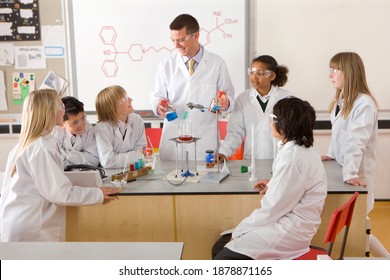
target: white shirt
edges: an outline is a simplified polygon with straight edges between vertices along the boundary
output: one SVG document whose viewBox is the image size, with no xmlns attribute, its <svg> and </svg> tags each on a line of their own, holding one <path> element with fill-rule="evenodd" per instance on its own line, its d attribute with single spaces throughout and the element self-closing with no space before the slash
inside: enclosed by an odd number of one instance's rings
<svg viewBox="0 0 390 280">
<path fill-rule="evenodd" d="M 1 241 L 5 242 L 28 241 L 49 241 L 54 242 L 65 241 L 66 206 L 92 205 L 102 203 L 104 198 L 101 189 L 93 188 L 74 186 L 65 175 L 63 169 L 63 160 L 56 140 L 51 134 L 34 141 L 16 160 L 16 172 L 12 178 L 11 173 L 15 160 L 18 145 L 11 151 L 8 158 L 0 201 L 0 229 Z"/>
<path fill-rule="evenodd" d="M 96 144 L 94 128 L 87 120 L 85 126 L 85 131 L 82 135 L 78 135 L 74 136 L 68 132 L 65 128 L 58 126 L 57 125 L 53 131 L 53 135 L 58 139 L 59 143 L 62 148 L 62 153 L 64 161 L 64 166 L 79 164 L 83 164 L 95 166 L 99 166 L 99 159 Z M 74 143 L 72 143 L 72 138 L 74 139 Z"/>
<path fill-rule="evenodd" d="M 252 145 L 252 135 L 251 128 L 253 123 L 254 127 L 254 138 L 256 142 L 254 146 L 256 159 L 270 159 L 274 158 L 274 154 L 276 143 L 272 135 L 272 131 L 270 125 L 270 119 L 269 117 L 273 110 L 274 105 L 280 100 L 292 95 L 289 91 L 278 87 L 272 86 L 268 95 L 269 99 L 265 111 L 263 111 L 256 97 L 258 94 L 254 88 L 249 89 L 239 95 L 235 102 L 235 107 L 229 118 L 227 128 L 227 134 L 220 148 L 219 152 L 229 157 L 234 154 L 236 150 L 245 138 L 244 153 L 244 159 L 251 159 Z"/>
<path fill-rule="evenodd" d="M 254 259 L 293 259 L 307 252 L 312 239 L 321 223 L 321 214 L 327 193 L 327 177 L 319 153 L 314 147 L 308 148 L 296 145 L 291 141 L 285 144 L 278 153 L 273 166 L 274 173 L 268 185 L 268 189 L 260 203 L 260 208 L 255 209 L 252 214 L 239 223 L 232 235 L 232 240 L 225 246 L 231 250 L 248 256 Z"/>
<path fill-rule="evenodd" d="M 332 133 L 331 142 L 328 149 L 327 155 L 337 161 L 343 168 L 343 181 L 360 176 L 367 184 L 368 198 L 367 213 L 373 209 L 374 203 L 374 197 L 373 190 L 375 182 L 376 159 L 376 155 L 378 132 L 378 111 L 372 98 L 365 94 L 361 94 L 354 103 L 352 110 L 346 120 L 342 115 L 342 108 L 336 117 L 334 109 L 329 116 L 332 124 Z"/>
<path fill-rule="evenodd" d="M 142 119 L 139 115 L 133 113 L 128 116 L 127 122 L 122 132 L 120 130 L 118 126 L 114 126 L 109 122 L 98 122 L 95 127 L 95 132 L 96 142 L 100 163 L 105 168 L 123 168 L 126 164 L 126 168 L 131 162 L 139 161 L 138 160 L 143 154 L 139 152 L 147 145 L 146 140 L 144 123 Z"/>
<path fill-rule="evenodd" d="M 192 77 L 177 50 L 159 64 L 156 76 L 155 87 L 151 94 L 152 110 L 157 117 L 157 105 L 161 99 L 168 99 L 170 103 L 174 106 L 178 115 L 178 119 L 168 122 L 165 118 L 159 150 L 161 160 L 176 160 L 176 144 L 168 139 L 179 137 L 179 132 L 178 125 L 183 114 L 188 109 L 186 105 L 189 102 L 209 107 L 212 100 L 216 95 L 218 90 L 222 90 L 226 92 L 230 102 L 230 106 L 227 112 L 230 112 L 234 106 L 234 91 L 225 62 L 218 56 L 204 49 L 203 56 Z M 210 149 L 216 150 L 218 140 L 217 129 L 216 115 L 208 111 L 207 108 L 204 112 L 194 109 L 189 112 L 187 119 L 192 122 L 192 136 L 201 139 L 196 143 L 197 159 L 204 158 L 205 151 Z M 194 145 L 185 144 L 185 149 L 189 151 L 189 159 L 194 160 Z"/>
</svg>

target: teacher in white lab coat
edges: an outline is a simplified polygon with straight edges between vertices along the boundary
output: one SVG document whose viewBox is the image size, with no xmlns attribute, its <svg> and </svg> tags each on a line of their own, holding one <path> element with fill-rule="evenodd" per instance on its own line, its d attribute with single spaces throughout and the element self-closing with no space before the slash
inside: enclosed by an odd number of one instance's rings
<svg viewBox="0 0 390 280">
<path fill-rule="evenodd" d="M 327 193 L 327 180 L 324 168 L 318 151 L 313 146 L 313 129 L 315 121 L 315 110 L 310 104 L 295 97 L 279 100 L 274 107 L 272 126 L 273 136 L 279 140 L 280 149 L 275 159 L 273 167 L 273 177 L 269 180 L 263 180 L 256 183 L 254 188 L 260 190 L 260 194 L 266 192 L 260 203 L 261 207 L 254 210 L 252 214 L 239 223 L 232 233 L 231 239 L 220 252 L 216 252 L 215 260 L 230 259 L 242 260 L 253 259 L 294 259 L 308 252 L 311 241 L 321 222 L 321 215 Z"/>
<path fill-rule="evenodd" d="M 251 66 L 248 70 L 248 73 L 252 87 L 239 95 L 235 101 L 235 106 L 233 111 L 229 117 L 226 137 L 219 150 L 219 156 L 220 160 L 224 160 L 234 154 L 236 150 L 245 139 L 244 152 L 243 159 L 251 159 L 252 151 L 252 132 L 251 128 L 253 124 L 256 142 L 254 145 L 254 155 L 255 159 L 273 159 L 276 149 L 276 142 L 273 138 L 271 128 L 269 124 L 269 116 L 272 112 L 273 108 L 277 101 L 292 95 L 289 91 L 280 88 L 285 85 L 288 79 L 288 68 L 282 65 L 278 65 L 277 61 L 271 56 L 267 55 L 263 55 L 253 59 Z"/>
<path fill-rule="evenodd" d="M 225 63 L 221 57 L 207 51 L 199 42 L 200 31 L 198 21 L 189 14 L 183 14 L 176 17 L 170 25 L 171 39 L 177 50 L 159 64 L 157 71 L 154 89 L 151 93 L 152 110 L 156 116 L 164 118 L 168 109 L 168 105 L 173 106 L 177 112 L 178 118 L 172 121 L 165 120 L 160 145 L 160 159 L 165 160 L 176 160 L 175 143 L 168 139 L 179 137 L 179 130 L 178 125 L 187 109 L 186 103 L 190 102 L 208 107 L 219 90 L 227 93 L 217 100 L 222 111 L 229 112 L 233 109 L 234 101 L 234 92 L 230 77 Z M 204 158 L 205 150 L 216 150 L 218 140 L 216 115 L 207 109 L 203 111 L 194 109 L 187 114 L 186 121 L 192 122 L 192 136 L 201 138 L 196 144 L 197 158 Z M 194 144 L 186 144 L 190 159 L 194 159 Z"/>
<path fill-rule="evenodd" d="M 119 189 L 106 187 L 94 188 L 74 186 L 65 175 L 63 169 L 63 161 L 56 138 L 51 134 L 55 125 L 62 125 L 64 113 L 63 104 L 57 92 L 53 90 L 45 89 L 30 92 L 24 100 L 21 130 L 19 142 L 9 155 L 6 167 L 5 176 L 2 188 L 0 202 L 0 236 L 2 242 L 33 241 L 49 241 L 54 242 L 65 241 L 66 206 L 92 205 L 100 204 L 105 200 L 110 200 L 115 198 L 108 195 L 118 193 Z"/>
</svg>

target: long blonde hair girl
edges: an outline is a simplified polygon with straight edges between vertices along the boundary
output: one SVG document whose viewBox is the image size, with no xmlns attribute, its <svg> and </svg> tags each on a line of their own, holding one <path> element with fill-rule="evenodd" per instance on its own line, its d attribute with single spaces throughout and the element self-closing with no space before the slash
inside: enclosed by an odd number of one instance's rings
<svg viewBox="0 0 390 280">
<path fill-rule="evenodd" d="M 56 91 L 48 89 L 43 89 L 34 91 L 28 94 L 24 102 L 23 107 L 21 129 L 19 140 L 19 144 L 15 159 L 27 149 L 29 145 L 40 137 L 51 133 L 56 124 L 56 116 L 58 107 L 60 103 L 60 97 Z M 12 177 L 16 171 L 16 163 L 15 161 L 11 175 Z"/>
<path fill-rule="evenodd" d="M 365 68 L 362 60 L 360 56 L 353 52 L 342 52 L 337 54 L 332 57 L 329 63 L 329 67 L 335 69 L 341 70 L 344 75 L 344 85 L 343 89 L 337 89 L 336 92 L 335 97 L 332 101 L 329 108 L 330 113 L 341 97 L 344 99 L 341 115 L 346 119 L 349 115 L 352 110 L 354 102 L 358 98 L 359 94 L 365 94 L 370 96 L 374 102 L 377 107 L 378 105 L 375 99 L 369 90 L 368 85 L 366 79 Z"/>
</svg>

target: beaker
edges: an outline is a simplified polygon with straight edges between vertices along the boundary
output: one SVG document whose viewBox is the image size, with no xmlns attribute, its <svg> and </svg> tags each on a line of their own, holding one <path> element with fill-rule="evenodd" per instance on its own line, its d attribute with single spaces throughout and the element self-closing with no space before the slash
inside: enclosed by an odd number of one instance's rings
<svg viewBox="0 0 390 280">
<path fill-rule="evenodd" d="M 192 122 L 190 121 L 182 121 L 180 122 L 179 123 L 179 140 L 184 141 L 191 141 L 193 137 L 192 136 Z"/>
</svg>

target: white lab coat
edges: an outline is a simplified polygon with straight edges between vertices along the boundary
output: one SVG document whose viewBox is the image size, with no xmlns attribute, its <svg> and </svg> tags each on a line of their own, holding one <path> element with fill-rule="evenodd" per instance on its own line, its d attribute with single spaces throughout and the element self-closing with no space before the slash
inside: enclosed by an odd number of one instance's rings
<svg viewBox="0 0 390 280">
<path fill-rule="evenodd" d="M 62 148 L 61 152 L 64 160 L 64 165 L 66 166 L 70 165 L 83 164 L 95 166 L 99 166 L 99 159 L 96 146 L 96 142 L 95 138 L 94 127 L 86 120 L 85 128 L 85 132 L 81 135 L 76 135 L 75 144 L 72 147 L 71 139 L 72 135 L 64 128 L 60 126 L 56 126 L 53 131 L 53 135 L 58 139 L 59 143 Z"/>
<path fill-rule="evenodd" d="M 1 241 L 5 242 L 28 241 L 47 241 L 54 242 L 65 241 L 66 206 L 92 205 L 102 203 L 104 198 L 102 191 L 96 188 L 73 186 L 63 171 L 63 160 L 56 140 L 51 134 L 35 140 L 16 160 L 16 172 L 12 178 L 11 173 L 16 155 L 17 146 L 11 151 L 8 158 L 0 201 L 0 225 Z"/>
<path fill-rule="evenodd" d="M 321 214 L 327 193 L 327 177 L 319 153 L 314 147 L 308 148 L 296 145 L 291 141 L 285 144 L 278 153 L 273 166 L 274 174 L 269 183 L 267 192 L 261 201 L 261 207 L 256 209 L 236 227 L 232 235 L 232 240 L 225 246 L 231 250 L 248 256 L 254 259 L 293 259 L 307 252 L 312 239 L 321 222 Z"/>
<path fill-rule="evenodd" d="M 100 163 L 104 168 L 120 168 L 127 167 L 132 162 L 138 161 L 142 156 L 141 149 L 147 145 L 146 140 L 144 123 L 141 117 L 135 113 L 131 113 L 128 117 L 127 122 L 125 125 L 126 133 L 124 138 L 118 126 L 114 126 L 109 122 L 98 122 L 95 127 L 95 134 L 96 142 Z"/>
<path fill-rule="evenodd" d="M 373 190 L 375 182 L 376 158 L 376 150 L 378 134 L 378 111 L 372 98 L 365 94 L 360 94 L 353 106 L 353 108 L 346 120 L 341 115 L 341 111 L 335 117 L 335 108 L 331 114 L 330 118 L 332 125 L 332 133 L 331 142 L 328 149 L 327 155 L 337 161 L 343 168 L 343 181 L 360 176 L 367 184 L 367 189 L 368 193 L 367 200 L 367 213 L 373 209 L 374 203 L 374 197 Z"/>
<path fill-rule="evenodd" d="M 211 100 L 215 97 L 218 90 L 223 90 L 226 92 L 230 102 L 230 106 L 227 112 L 230 112 L 234 106 L 234 91 L 225 62 L 218 56 L 205 50 L 203 56 L 193 75 L 191 77 L 181 56 L 178 52 L 175 52 L 159 64 L 156 76 L 155 87 L 151 94 L 152 110 L 157 117 L 157 105 L 161 99 L 168 99 L 170 103 L 174 106 L 179 118 L 169 123 L 165 118 L 160 145 L 159 153 L 162 160 L 176 160 L 175 143 L 168 139 L 179 137 L 179 131 L 178 124 L 183 114 L 187 109 L 186 104 L 191 102 L 209 107 Z M 210 149 L 217 150 L 217 134 L 217 128 L 216 115 L 206 110 L 204 112 L 194 109 L 189 112 L 187 120 L 192 121 L 192 137 L 202 138 L 196 143 L 197 159 L 204 159 L 206 150 Z M 194 144 L 186 144 L 185 147 L 189 152 L 189 159 L 194 160 Z"/>
<path fill-rule="evenodd" d="M 270 114 L 272 113 L 274 105 L 280 100 L 292 95 L 291 93 L 284 89 L 278 87 L 272 86 L 269 95 L 269 100 L 264 113 L 256 97 L 258 94 L 255 88 L 249 89 L 239 95 L 235 101 L 235 106 L 233 111 L 229 117 L 227 129 L 227 134 L 220 148 L 220 152 L 228 157 L 234 154 L 236 150 L 245 138 L 244 153 L 244 159 L 251 159 L 252 155 L 252 133 L 251 128 L 254 124 L 255 154 L 255 159 L 274 159 L 274 150 L 276 150 L 276 142 L 273 137 L 270 122 Z"/>
</svg>

